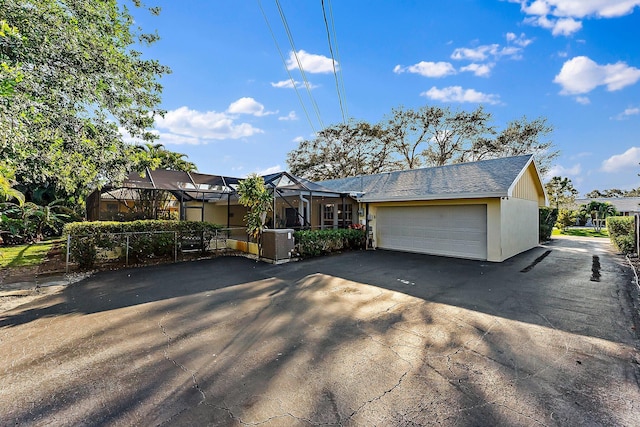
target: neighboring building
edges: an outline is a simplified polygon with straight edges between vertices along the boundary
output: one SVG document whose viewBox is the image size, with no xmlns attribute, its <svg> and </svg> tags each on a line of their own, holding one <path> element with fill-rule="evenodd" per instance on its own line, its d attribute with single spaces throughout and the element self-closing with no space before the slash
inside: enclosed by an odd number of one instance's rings
<svg viewBox="0 0 640 427">
<path fill-rule="evenodd" d="M 322 186 L 341 192 L 349 193 L 359 204 L 360 219 L 366 219 L 373 247 L 379 248 L 500 262 L 538 245 L 539 207 L 546 205 L 546 196 L 540 176 L 532 156 L 528 155 L 443 166 L 386 173 L 320 182 Z"/>
<path fill-rule="evenodd" d="M 533 156 L 527 155 L 436 167 L 410 170 L 333 180 L 316 183 L 282 172 L 265 176 L 265 184 L 274 194 L 274 208 L 267 220 L 269 228 L 341 228 L 357 223 L 367 226 L 369 247 L 500 262 L 538 245 L 539 207 L 546 205 L 546 195 Z M 207 221 L 230 227 L 243 227 L 246 210 L 239 204 L 236 189 L 239 178 L 171 171 L 147 171 L 145 178 L 133 173 L 121 186 L 94 192 L 88 199 L 88 220 L 104 219 L 103 207 L 115 211 L 114 201 L 121 203 L 117 211 L 130 209 L 135 200 L 126 200 L 127 192 L 118 189 L 170 192 L 170 209 L 181 219 Z M 114 193 L 126 199 L 114 200 Z"/>
<path fill-rule="evenodd" d="M 613 205 L 620 216 L 632 216 L 636 214 L 640 214 L 640 197 L 621 197 L 617 198 L 603 198 L 581 199 L 576 199 L 571 208 L 574 209 L 578 209 L 582 205 L 588 204 L 592 201 L 602 202 L 607 202 Z"/>
</svg>

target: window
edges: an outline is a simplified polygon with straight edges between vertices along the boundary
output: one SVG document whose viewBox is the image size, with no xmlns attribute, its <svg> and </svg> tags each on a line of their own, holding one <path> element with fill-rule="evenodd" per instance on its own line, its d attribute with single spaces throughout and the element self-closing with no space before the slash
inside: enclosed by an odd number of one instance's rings
<svg viewBox="0 0 640 427">
<path fill-rule="evenodd" d="M 110 213 L 117 213 L 118 211 L 118 203 L 116 202 L 107 202 L 106 205 L 106 211 Z"/>
<path fill-rule="evenodd" d="M 332 225 L 334 218 L 334 205 L 332 204 L 325 204 L 323 208 L 323 219 L 325 223 L 331 223 Z"/>
<path fill-rule="evenodd" d="M 353 205 L 349 204 L 345 204 L 347 205 L 344 205 L 344 210 L 343 219 L 346 223 L 350 224 L 352 222 L 353 210 Z"/>
</svg>

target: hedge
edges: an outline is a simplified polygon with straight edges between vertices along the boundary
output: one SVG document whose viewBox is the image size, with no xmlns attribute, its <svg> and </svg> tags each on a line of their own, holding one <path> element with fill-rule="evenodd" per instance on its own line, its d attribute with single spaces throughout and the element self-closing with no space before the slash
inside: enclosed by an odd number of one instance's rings
<svg viewBox="0 0 640 427">
<path fill-rule="evenodd" d="M 149 233 L 131 235 L 129 241 L 129 257 L 134 261 L 141 261 L 148 258 L 168 256 L 173 254 L 175 250 L 175 238 L 173 232 L 177 232 L 178 248 L 180 252 L 183 241 L 209 240 L 221 226 L 205 222 L 193 221 L 147 220 L 138 220 L 129 222 L 108 222 L 104 221 L 71 223 L 64 226 L 63 237 L 71 236 L 70 253 L 73 260 L 77 262 L 81 268 L 90 268 L 96 264 L 99 249 L 109 251 L 123 246 L 123 235 L 117 233 Z M 168 231 L 172 233 L 151 233 L 150 232 Z M 200 249 L 205 249 L 203 244 Z M 121 257 L 125 256 L 123 251 Z"/>
<path fill-rule="evenodd" d="M 558 215 L 558 210 L 553 208 L 544 207 L 539 209 L 539 241 L 542 242 L 547 241 L 550 239 L 553 229 L 555 223 L 556 223 Z"/>
<path fill-rule="evenodd" d="M 365 248 L 366 241 L 365 236 L 365 231 L 361 229 L 328 229 L 324 230 L 301 230 L 294 233 L 295 242 L 299 252 L 302 257 L 310 257 L 317 256 L 336 251 L 351 249 L 361 249 Z"/>
<path fill-rule="evenodd" d="M 635 249 L 634 217 L 629 216 L 625 217 L 619 216 L 617 217 L 608 217 L 606 223 L 611 242 L 621 253 L 625 254 L 634 253 Z"/>
</svg>

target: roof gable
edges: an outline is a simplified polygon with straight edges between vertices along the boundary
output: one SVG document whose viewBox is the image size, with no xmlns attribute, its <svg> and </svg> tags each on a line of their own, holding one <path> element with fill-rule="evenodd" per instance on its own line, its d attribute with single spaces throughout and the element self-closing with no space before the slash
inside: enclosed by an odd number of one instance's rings
<svg viewBox="0 0 640 427">
<path fill-rule="evenodd" d="M 533 161 L 532 155 L 525 155 L 434 167 L 400 171 L 332 180 L 320 182 L 322 186 L 341 192 L 356 194 L 358 199 L 363 202 L 387 201 L 396 200 L 419 200 L 465 198 L 498 197 L 510 196 L 515 182 L 521 177 L 526 169 Z"/>
</svg>

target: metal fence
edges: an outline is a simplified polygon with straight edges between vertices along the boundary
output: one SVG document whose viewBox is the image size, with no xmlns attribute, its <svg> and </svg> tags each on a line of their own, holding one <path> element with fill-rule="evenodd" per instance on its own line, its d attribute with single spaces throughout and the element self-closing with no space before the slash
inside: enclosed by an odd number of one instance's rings
<svg viewBox="0 0 640 427">
<path fill-rule="evenodd" d="M 92 264 L 97 267 L 105 266 L 110 264 L 128 266 L 133 264 L 140 265 L 162 262 L 176 262 L 187 259 L 192 259 L 197 256 L 206 256 L 229 251 L 227 240 L 232 239 L 249 242 L 246 228 L 237 227 L 221 229 L 188 235 L 174 231 L 152 231 L 138 232 L 104 233 L 98 238 L 94 236 L 67 236 L 66 247 L 66 259 L 65 272 L 69 272 L 72 266 L 83 266 L 83 257 L 88 254 Z"/>
</svg>

